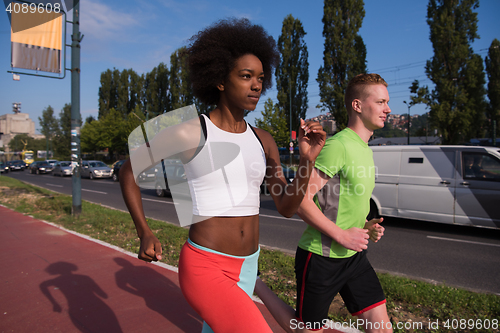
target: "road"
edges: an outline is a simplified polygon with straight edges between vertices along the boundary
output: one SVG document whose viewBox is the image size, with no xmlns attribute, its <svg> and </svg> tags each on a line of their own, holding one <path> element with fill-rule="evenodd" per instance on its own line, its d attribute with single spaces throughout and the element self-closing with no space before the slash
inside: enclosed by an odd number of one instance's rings
<svg viewBox="0 0 500 333">
<path fill-rule="evenodd" d="M 500 294 L 500 230 L 496 230 L 449 225 L 399 219 L 387 218 L 383 223 L 386 229 L 385 234 L 380 242 L 370 244 L 368 254 L 374 269 L 425 280 L 445 283 L 449 285 L 480 291 Z M 277 211 L 271 198 L 261 194 L 260 244 L 281 249 L 286 252 L 294 254 L 299 239 L 306 225 L 298 216 L 288 219 L 281 217 Z M 108 179 L 96 180 L 82 179 L 82 199 L 122 210 L 126 210 L 121 194 L 119 184 Z M 153 190 L 142 189 L 143 203 L 147 217 L 178 224 L 173 202 L 170 197 L 162 198 L 157 197 Z M 47 175 L 32 175 L 26 172 L 9 172 L 8 176 L 58 192 L 68 194 L 72 193 L 72 182 L 70 177 L 64 178 Z"/>
</svg>

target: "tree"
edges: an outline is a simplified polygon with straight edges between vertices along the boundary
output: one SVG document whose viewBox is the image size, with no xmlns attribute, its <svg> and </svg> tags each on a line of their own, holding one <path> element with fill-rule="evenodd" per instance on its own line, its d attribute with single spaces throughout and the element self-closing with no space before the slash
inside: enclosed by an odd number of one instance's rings
<svg viewBox="0 0 500 333">
<path fill-rule="evenodd" d="M 18 134 L 13 137 L 9 142 L 8 145 L 10 150 L 18 152 L 23 150 L 26 146 L 26 150 L 31 150 L 35 149 L 34 146 L 34 139 L 27 134 L 23 133 L 24 134 Z"/>
<path fill-rule="evenodd" d="M 88 152 L 95 153 L 107 149 L 110 154 L 116 153 L 121 154 L 126 151 L 127 136 L 126 129 L 127 122 L 121 117 L 120 112 L 112 108 L 103 116 L 98 120 L 93 120 L 89 117 L 86 122 L 81 131 L 81 146 L 82 152 Z"/>
<path fill-rule="evenodd" d="M 66 159 L 70 159 L 71 153 L 71 104 L 65 104 L 65 105 L 59 114 L 57 138 L 54 142 L 54 148 L 56 153 L 58 157 L 63 157 Z"/>
<path fill-rule="evenodd" d="M 498 39 L 494 39 L 492 42 L 488 52 L 488 55 L 485 60 L 486 67 L 486 71 L 488 76 L 488 92 L 489 104 L 487 110 L 487 118 L 491 131 L 493 127 L 493 122 L 496 121 L 496 127 L 500 126 L 500 42 Z"/>
<path fill-rule="evenodd" d="M 347 126 L 348 116 L 344 101 L 345 90 L 350 79 L 361 73 L 366 73 L 366 47 L 361 37 L 358 32 L 361 27 L 365 13 L 364 8 L 364 4 L 362 0 L 325 0 L 324 5 L 324 15 L 322 21 L 324 25 L 323 31 L 323 35 L 325 39 L 325 46 L 323 60 L 325 64 L 319 69 L 317 81 L 320 89 L 320 103 L 319 107 L 324 111 L 330 112 L 336 122 L 338 130 L 341 130 Z"/>
<path fill-rule="evenodd" d="M 82 153 L 92 153 L 94 154 L 100 150 L 99 139 L 100 134 L 99 121 L 89 117 L 86 120 L 86 121 L 81 130 L 80 139 L 81 145 L 81 149 Z"/>
<path fill-rule="evenodd" d="M 127 135 L 125 132 L 125 120 L 120 117 L 120 111 L 111 108 L 106 116 L 99 120 L 98 125 L 98 129 L 100 129 L 98 146 L 101 151 L 107 149 L 110 154 L 116 153 L 121 154 L 126 151 Z"/>
<path fill-rule="evenodd" d="M 270 133 L 273 137 L 278 147 L 287 147 L 290 140 L 290 135 L 289 128 L 287 124 L 287 116 L 279 106 L 278 104 L 274 104 L 270 97 L 266 102 L 264 108 L 266 110 L 261 112 L 263 119 L 257 118 L 255 120 L 255 126 Z"/>
<path fill-rule="evenodd" d="M 42 128 L 41 133 L 46 137 L 47 143 L 47 147 L 51 143 L 53 138 L 59 131 L 59 125 L 58 121 L 54 115 L 54 110 L 50 105 L 42 111 L 42 117 L 38 117 L 39 123 Z M 49 149 L 50 151 L 50 146 Z"/>
<path fill-rule="evenodd" d="M 170 79 L 169 83 L 170 87 L 172 109 L 177 109 L 194 103 L 194 96 L 193 96 L 188 77 L 189 77 L 189 72 L 186 52 L 186 48 L 182 47 L 171 54 L 170 63 Z"/>
<path fill-rule="evenodd" d="M 414 80 L 409 88 L 410 89 L 410 93 L 414 95 L 410 96 L 410 101 L 411 105 L 422 104 L 428 104 L 430 99 L 430 97 L 429 90 L 427 86 L 421 87 L 419 86 L 419 82 L 418 80 Z"/>
<path fill-rule="evenodd" d="M 146 75 L 144 83 L 145 105 L 146 109 L 150 114 L 150 118 L 172 110 L 170 99 L 169 88 L 169 71 L 167 67 L 164 63 L 161 63 Z"/>
<path fill-rule="evenodd" d="M 120 79 L 120 72 L 116 68 L 112 71 L 109 69 L 102 73 L 101 74 L 99 92 L 98 91 L 99 99 L 99 110 L 98 119 L 105 115 L 111 108 L 118 108 L 118 87 Z"/>
<path fill-rule="evenodd" d="M 403 130 L 396 128 L 391 124 L 390 123 L 386 123 L 384 127 L 380 129 L 375 130 L 373 134 L 373 138 L 380 137 L 388 138 L 395 137 L 405 137 L 408 135 Z"/>
<path fill-rule="evenodd" d="M 434 57 L 426 63 L 426 74 L 433 82 L 435 87 L 431 94 L 428 105 L 430 109 L 430 119 L 438 128 L 444 144 L 454 144 L 465 141 L 484 132 L 484 118 L 486 105 L 484 100 L 485 90 L 484 86 L 485 82 L 482 62 L 479 56 L 473 53 L 471 45 L 475 38 L 479 38 L 477 31 L 477 13 L 473 12 L 479 5 L 478 0 L 430 0 L 427 9 L 427 22 L 430 28 L 430 38 L 434 51 Z"/>
<path fill-rule="evenodd" d="M 308 60 L 308 52 L 304 37 L 306 33 L 303 28 L 302 23 L 289 14 L 283 21 L 282 32 L 278 40 L 278 48 L 280 52 L 280 63 L 276 70 L 276 82 L 278 93 L 278 99 L 279 109 L 284 115 L 289 129 L 290 127 L 290 117 L 285 116 L 291 112 L 292 130 L 298 130 L 300 123 L 300 118 L 305 119 L 308 106 L 308 100 L 307 91 L 309 75 L 308 69 L 309 65 Z"/>
<path fill-rule="evenodd" d="M 143 97 L 143 92 L 144 78 L 142 75 L 138 75 L 136 72 L 131 69 L 129 69 L 130 91 L 130 94 L 127 107 L 127 116 L 131 112 L 133 112 L 137 106 L 142 106 L 141 102 Z"/>
</svg>

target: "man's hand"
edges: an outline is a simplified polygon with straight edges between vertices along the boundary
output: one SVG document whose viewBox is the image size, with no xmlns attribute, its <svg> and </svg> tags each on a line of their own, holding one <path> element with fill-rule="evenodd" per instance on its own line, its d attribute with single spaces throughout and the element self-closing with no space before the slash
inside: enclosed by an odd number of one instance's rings
<svg viewBox="0 0 500 333">
<path fill-rule="evenodd" d="M 383 218 L 379 218 L 377 219 L 373 219 L 369 221 L 367 221 L 364 228 L 368 231 L 370 241 L 371 240 L 376 243 L 384 234 L 385 228 L 379 224 L 383 222 Z"/>
<path fill-rule="evenodd" d="M 368 230 L 354 227 L 346 230 L 343 230 L 340 236 L 336 241 L 341 245 L 348 249 L 360 252 L 367 249 L 368 240 L 369 236 L 368 234 Z"/>
<path fill-rule="evenodd" d="M 151 233 L 148 233 L 141 238 L 141 244 L 138 256 L 139 259 L 143 260 L 148 262 L 161 260 L 162 256 L 161 257 L 162 251 L 161 244 L 157 238 Z"/>
</svg>

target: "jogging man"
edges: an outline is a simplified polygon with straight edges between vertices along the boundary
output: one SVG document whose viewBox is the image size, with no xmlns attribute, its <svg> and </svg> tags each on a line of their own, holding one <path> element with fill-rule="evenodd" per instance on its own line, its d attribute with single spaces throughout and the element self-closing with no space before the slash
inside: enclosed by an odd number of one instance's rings
<svg viewBox="0 0 500 333">
<path fill-rule="evenodd" d="M 375 170 L 372 152 L 367 143 L 375 130 L 383 127 L 390 110 L 387 83 L 377 74 L 360 74 L 350 81 L 346 90 L 345 103 L 349 116 L 348 127 L 326 141 L 325 145 L 317 159 L 307 188 L 307 192 L 298 211 L 299 215 L 308 225 L 300 240 L 296 255 L 297 301 L 296 318 L 303 323 L 307 331 L 322 332 L 326 321 L 330 305 L 337 293 L 340 293 L 350 313 L 362 322 L 366 332 L 393 332 L 387 313 L 385 297 L 377 276 L 365 255 L 369 239 L 376 243 L 382 236 L 385 229 L 380 224 L 382 219 L 366 220 L 370 206 L 370 199 L 375 183 Z"/>
</svg>

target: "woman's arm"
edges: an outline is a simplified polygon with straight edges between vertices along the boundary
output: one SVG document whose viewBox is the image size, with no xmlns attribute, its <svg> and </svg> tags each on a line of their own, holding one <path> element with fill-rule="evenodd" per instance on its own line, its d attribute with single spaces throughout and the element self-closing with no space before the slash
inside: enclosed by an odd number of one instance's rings
<svg viewBox="0 0 500 333">
<path fill-rule="evenodd" d="M 305 122 L 301 119 L 301 127 L 299 130 L 299 139 L 300 159 L 298 168 L 294 179 L 291 184 L 287 184 L 283 174 L 280 161 L 278 148 L 274 140 L 270 134 L 262 130 L 258 131 L 266 153 L 267 166 L 266 171 L 266 181 L 269 185 L 268 189 L 280 214 L 286 217 L 290 217 L 295 214 L 306 192 L 309 178 L 314 167 L 314 162 L 325 143 L 326 135 L 319 123 L 315 122 Z"/>
<path fill-rule="evenodd" d="M 130 213 L 136 228 L 138 236 L 141 240 L 141 244 L 138 256 L 139 259 L 150 262 L 160 260 L 162 251 L 161 244 L 150 229 L 145 218 L 140 190 L 134 179 L 134 175 L 132 171 L 132 167 L 129 158 L 123 165 L 120 170 L 120 175 L 119 179 L 123 197 L 127 207 Z"/>
</svg>

